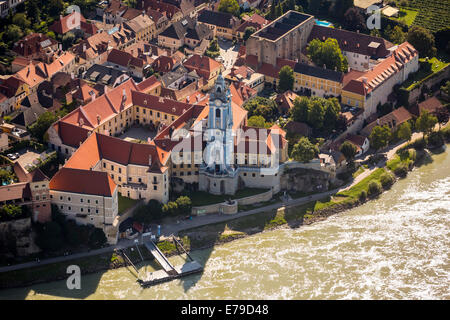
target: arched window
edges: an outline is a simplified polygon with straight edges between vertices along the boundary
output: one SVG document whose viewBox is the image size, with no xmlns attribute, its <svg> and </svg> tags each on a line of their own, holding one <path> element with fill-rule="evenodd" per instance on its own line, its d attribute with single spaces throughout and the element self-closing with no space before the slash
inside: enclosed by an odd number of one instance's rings
<svg viewBox="0 0 450 320">
<path fill-rule="evenodd" d="M 221 88 L 222 87 L 218 86 L 216 91 L 219 93 L 221 93 Z"/>
<path fill-rule="evenodd" d="M 216 109 L 216 118 L 220 118 L 221 116 L 221 110 L 220 109 Z"/>
</svg>

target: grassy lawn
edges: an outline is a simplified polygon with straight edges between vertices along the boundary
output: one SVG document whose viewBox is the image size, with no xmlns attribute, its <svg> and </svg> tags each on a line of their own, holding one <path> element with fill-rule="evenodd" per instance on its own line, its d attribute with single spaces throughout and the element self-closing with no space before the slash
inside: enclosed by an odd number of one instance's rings
<svg viewBox="0 0 450 320">
<path fill-rule="evenodd" d="M 413 149 L 410 149 L 406 150 L 402 150 L 398 152 L 395 156 L 395 157 L 388 161 L 386 165 L 388 169 L 394 172 L 396 168 L 403 164 L 407 164 L 408 168 L 410 163 L 415 161 L 416 157 L 416 151 Z"/>
<path fill-rule="evenodd" d="M 428 60 L 432 65 L 431 71 L 427 71 L 421 68 L 420 68 L 418 72 L 414 74 L 411 78 L 406 80 L 403 85 L 407 90 L 412 90 L 417 85 L 433 74 L 441 70 L 450 64 L 449 62 L 444 61 L 444 58 L 442 57 L 439 59 L 438 57 L 434 57 Z M 419 61 L 425 61 L 424 57 Z"/>
<path fill-rule="evenodd" d="M 349 197 L 357 200 L 360 194 L 363 190 L 367 191 L 369 183 L 374 180 L 379 180 L 382 174 L 386 172 L 387 171 L 383 168 L 378 168 L 367 177 L 362 180 L 358 183 L 349 189 L 341 192 L 336 195 L 340 196 L 344 196 Z"/>
<path fill-rule="evenodd" d="M 214 204 L 223 202 L 229 199 L 238 199 L 247 197 L 259 194 L 268 191 L 268 189 L 250 188 L 245 188 L 247 189 L 238 190 L 235 195 L 214 195 L 203 191 L 199 191 L 182 194 L 190 197 L 193 206 L 202 206 Z"/>
<path fill-rule="evenodd" d="M 131 199 L 127 197 L 121 196 L 119 193 L 118 203 L 118 207 L 119 215 L 120 215 L 126 211 L 128 209 L 134 206 L 138 201 L 138 200 Z"/>
<path fill-rule="evenodd" d="M 412 25 L 419 11 L 407 9 L 402 8 L 399 12 L 399 17 L 397 18 L 391 18 L 394 20 L 400 21 L 405 23 L 408 27 Z"/>
<path fill-rule="evenodd" d="M 362 166 L 360 166 L 352 175 L 353 178 L 355 178 L 365 171 L 365 168 Z"/>
</svg>

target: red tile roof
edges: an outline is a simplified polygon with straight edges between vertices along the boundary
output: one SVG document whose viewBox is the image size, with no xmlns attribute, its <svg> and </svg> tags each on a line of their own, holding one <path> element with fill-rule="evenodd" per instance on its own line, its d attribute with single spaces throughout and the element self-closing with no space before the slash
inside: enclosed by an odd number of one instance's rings
<svg viewBox="0 0 450 320">
<path fill-rule="evenodd" d="M 96 195 L 111 197 L 117 187 L 115 183 L 107 173 L 98 171 L 69 168 L 62 167 L 51 180 L 49 186 L 51 190 L 83 194 Z"/>
<path fill-rule="evenodd" d="M 224 67 L 220 63 L 209 57 L 195 54 L 185 61 L 183 65 L 190 71 L 196 70 L 197 74 L 204 78 L 208 80 L 211 78 L 211 74 Z"/>
<path fill-rule="evenodd" d="M 60 19 L 54 22 L 49 28 L 49 30 L 53 31 L 56 33 L 60 34 L 64 34 L 69 31 L 76 28 L 80 27 L 80 25 L 81 21 L 85 23 L 86 25 L 86 20 L 82 14 L 78 12 L 74 11 L 73 12 L 63 17 L 60 17 Z"/>
</svg>

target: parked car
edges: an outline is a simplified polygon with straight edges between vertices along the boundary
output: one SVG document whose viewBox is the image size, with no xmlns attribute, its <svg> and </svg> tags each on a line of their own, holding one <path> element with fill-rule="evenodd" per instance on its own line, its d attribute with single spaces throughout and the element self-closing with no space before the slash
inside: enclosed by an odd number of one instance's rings
<svg viewBox="0 0 450 320">
<path fill-rule="evenodd" d="M 14 154 L 7 154 L 7 157 L 12 160 L 18 159 L 16 158 L 18 157 Z"/>
</svg>

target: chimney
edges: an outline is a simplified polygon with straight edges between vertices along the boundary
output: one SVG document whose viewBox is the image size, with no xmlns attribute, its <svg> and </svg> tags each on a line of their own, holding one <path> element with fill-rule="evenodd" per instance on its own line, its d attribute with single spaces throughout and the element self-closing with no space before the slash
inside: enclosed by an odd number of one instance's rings
<svg viewBox="0 0 450 320">
<path fill-rule="evenodd" d="M 74 80 L 75 78 L 73 71 L 71 74 L 71 79 Z"/>
<path fill-rule="evenodd" d="M 127 97 L 126 95 L 126 91 L 124 87 L 123 92 L 123 101 L 125 101 Z"/>
<path fill-rule="evenodd" d="M 153 165 L 152 164 L 152 157 L 153 156 L 149 155 L 149 166 Z"/>
<path fill-rule="evenodd" d="M 94 101 L 96 99 L 96 95 L 94 91 L 92 90 L 88 93 L 91 95 L 92 101 Z"/>
<path fill-rule="evenodd" d="M 101 121 L 101 119 L 100 115 L 97 115 L 97 121 L 99 125 Z"/>
<path fill-rule="evenodd" d="M 82 46 L 83 50 L 84 53 L 86 50 L 86 44 L 83 44 L 83 48 Z"/>
</svg>

